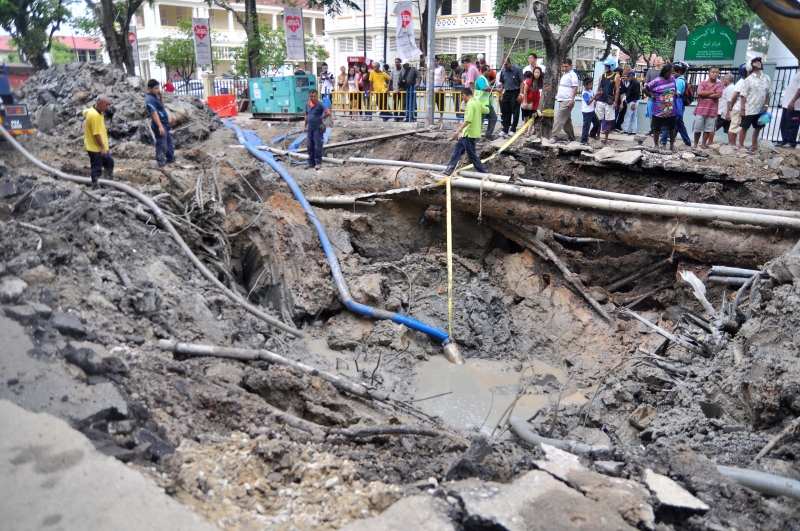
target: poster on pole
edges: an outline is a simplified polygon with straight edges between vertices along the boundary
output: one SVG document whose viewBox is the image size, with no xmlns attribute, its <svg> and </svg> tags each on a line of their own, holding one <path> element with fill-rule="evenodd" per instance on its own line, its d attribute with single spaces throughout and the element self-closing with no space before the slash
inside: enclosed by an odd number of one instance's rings
<svg viewBox="0 0 800 531">
<path fill-rule="evenodd" d="M 128 39 L 131 46 L 132 52 L 133 63 L 135 67 L 140 65 L 140 61 L 138 47 L 138 39 L 136 29 L 136 24 L 132 23 L 129 27 Z"/>
<path fill-rule="evenodd" d="M 212 50 L 210 33 L 209 28 L 209 20 L 206 18 L 192 18 L 192 25 L 194 37 L 194 43 L 197 65 L 210 65 L 213 63 L 212 58 Z"/>
<path fill-rule="evenodd" d="M 286 37 L 287 55 L 287 60 L 292 61 L 305 61 L 305 55 L 304 26 L 303 21 L 302 8 L 287 8 L 284 8 L 284 21 Z"/>
<path fill-rule="evenodd" d="M 414 60 L 418 59 L 422 52 L 417 45 L 414 30 L 414 24 L 412 10 L 412 2 L 408 1 L 402 1 L 397 3 L 394 12 L 397 18 L 396 39 L 398 53 L 403 60 Z"/>
</svg>

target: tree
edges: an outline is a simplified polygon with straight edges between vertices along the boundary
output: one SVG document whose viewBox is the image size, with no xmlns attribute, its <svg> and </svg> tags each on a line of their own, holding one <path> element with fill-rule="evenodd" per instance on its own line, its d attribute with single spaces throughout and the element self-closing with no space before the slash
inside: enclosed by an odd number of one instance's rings
<svg viewBox="0 0 800 531">
<path fill-rule="evenodd" d="M 131 45 L 129 39 L 129 26 L 137 10 L 144 4 L 145 0 L 84 0 L 91 16 L 77 21 L 76 25 L 79 29 L 88 34 L 99 32 L 104 39 L 106 50 L 113 65 L 120 69 L 126 70 L 130 76 L 135 72 Z M 153 6 L 154 0 L 146 0 L 149 5 Z"/>
<path fill-rule="evenodd" d="M 560 76 L 560 66 L 579 37 L 588 29 L 583 24 L 594 0 L 538 0 L 533 2 L 531 8 L 536 19 L 545 47 L 547 68 L 544 82 L 546 86 L 557 87 Z M 499 20 L 507 13 L 516 11 L 527 4 L 527 0 L 495 0 L 494 17 Z M 543 99 L 543 108 L 548 109 L 554 108 L 556 90 L 544 90 Z M 551 14 L 559 21 L 560 31 L 557 36 L 550 22 Z M 566 4 L 572 5 L 572 9 L 566 14 Z M 553 7 L 551 12 L 551 4 L 555 4 Z"/>
<path fill-rule="evenodd" d="M 0 27 L 10 34 L 16 44 L 21 59 L 25 60 L 39 70 L 49 68 L 45 55 L 50 50 L 53 40 L 53 34 L 60 29 L 62 23 L 69 21 L 71 16 L 68 6 L 71 0 L 0 0 Z"/>
<path fill-rule="evenodd" d="M 66 64 L 77 61 L 76 52 L 66 44 L 55 39 L 51 44 L 50 50 L 52 62 L 55 64 Z"/>
<path fill-rule="evenodd" d="M 262 70 L 266 70 L 273 65 L 279 67 L 285 64 L 287 52 L 286 47 L 285 34 L 282 29 L 273 29 L 266 25 L 260 25 L 258 31 L 259 41 L 256 48 L 259 52 L 255 65 L 255 76 L 250 71 L 249 58 L 247 54 L 247 47 L 240 47 L 233 50 L 232 59 L 232 74 L 236 77 L 258 77 Z M 324 60 L 328 57 L 328 53 L 324 46 L 320 44 L 310 35 L 306 34 L 304 37 L 306 50 L 306 56 L 319 61 Z"/>
<path fill-rule="evenodd" d="M 751 28 L 750 41 L 750 48 L 762 54 L 766 54 L 768 50 L 771 34 L 770 30 L 757 15 L 753 13 L 748 20 Z"/>
</svg>

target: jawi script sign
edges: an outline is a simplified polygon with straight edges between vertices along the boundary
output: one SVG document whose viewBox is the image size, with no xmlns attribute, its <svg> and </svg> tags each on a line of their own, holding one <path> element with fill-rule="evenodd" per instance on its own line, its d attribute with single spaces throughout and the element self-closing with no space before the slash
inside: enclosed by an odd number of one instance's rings
<svg viewBox="0 0 800 531">
<path fill-rule="evenodd" d="M 690 61 L 694 60 L 703 61 L 730 61 L 734 60 L 737 38 L 737 33 L 729 27 L 719 24 L 715 18 L 708 25 L 699 27 L 687 37 L 685 60 Z"/>
</svg>

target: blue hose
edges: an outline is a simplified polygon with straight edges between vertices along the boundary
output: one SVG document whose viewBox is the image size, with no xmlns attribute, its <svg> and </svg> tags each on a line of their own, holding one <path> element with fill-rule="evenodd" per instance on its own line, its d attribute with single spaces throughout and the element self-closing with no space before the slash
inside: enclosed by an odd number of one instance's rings
<svg viewBox="0 0 800 531">
<path fill-rule="evenodd" d="M 287 183 L 317 231 L 324 251 L 329 262 L 333 278 L 341 299 L 349 311 L 373 318 L 390 320 L 426 334 L 442 342 L 446 346 L 450 345 L 455 346 L 447 332 L 421 322 L 405 315 L 375 308 L 358 303 L 353 300 L 342 274 L 339 262 L 324 228 L 300 188 L 290 174 L 274 158 L 271 153 L 258 150 L 255 146 L 262 143 L 252 131 L 244 131 L 227 119 L 224 124 L 235 131 L 239 142 L 249 150 L 255 157 L 271 166 L 283 179 Z"/>
<path fill-rule="evenodd" d="M 282 141 L 289 136 L 292 136 L 298 134 L 303 133 L 303 130 L 297 130 L 299 131 L 295 131 L 284 134 L 274 138 L 271 142 L 275 145 Z"/>
<path fill-rule="evenodd" d="M 289 153 L 290 152 L 296 152 L 299 148 L 302 143 L 306 140 L 307 135 L 308 134 L 304 133 L 299 136 L 292 142 L 288 148 Z"/>
</svg>

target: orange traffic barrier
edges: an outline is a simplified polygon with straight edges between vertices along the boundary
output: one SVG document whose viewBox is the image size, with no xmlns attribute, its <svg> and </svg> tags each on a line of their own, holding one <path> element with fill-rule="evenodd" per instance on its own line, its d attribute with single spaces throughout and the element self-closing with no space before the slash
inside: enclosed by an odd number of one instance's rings
<svg viewBox="0 0 800 531">
<path fill-rule="evenodd" d="M 209 96 L 207 99 L 207 103 L 212 110 L 222 118 L 237 116 L 238 112 L 235 103 L 235 95 L 220 95 L 218 96 Z"/>
</svg>

